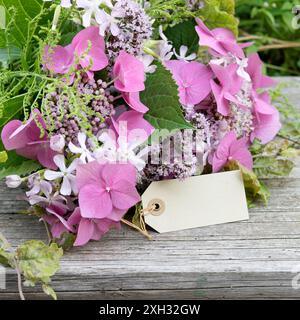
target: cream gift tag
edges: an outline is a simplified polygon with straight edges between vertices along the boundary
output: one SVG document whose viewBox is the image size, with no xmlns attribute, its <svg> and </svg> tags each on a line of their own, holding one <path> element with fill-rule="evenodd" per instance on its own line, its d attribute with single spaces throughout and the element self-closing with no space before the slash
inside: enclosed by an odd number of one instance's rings
<svg viewBox="0 0 300 320">
<path fill-rule="evenodd" d="M 157 182 L 153 182 L 145 192 L 142 197 L 145 219 L 145 223 L 160 233 L 175 231 L 206 226 L 245 220 L 249 219 L 248 209 L 242 176 L 240 171 L 232 171 L 223 173 L 205 175 L 189 178 L 183 181 L 175 180 L 168 180 Z"/>
</svg>

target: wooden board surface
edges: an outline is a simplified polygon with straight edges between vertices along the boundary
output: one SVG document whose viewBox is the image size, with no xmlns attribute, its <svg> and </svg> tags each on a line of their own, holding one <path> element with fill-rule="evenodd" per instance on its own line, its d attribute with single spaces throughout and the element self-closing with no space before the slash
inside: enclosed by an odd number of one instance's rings
<svg viewBox="0 0 300 320">
<path fill-rule="evenodd" d="M 64 256 L 60 272 L 53 278 L 53 286 L 57 292 L 59 299 L 144 299 L 148 298 L 157 299 L 200 299 L 272 299 L 300 298 L 300 289 L 293 288 L 292 282 L 300 271 L 300 163 L 289 178 L 267 180 L 272 196 L 268 207 L 257 207 L 251 211 L 249 221 L 202 228 L 160 235 L 153 233 L 153 241 L 146 240 L 138 233 L 125 227 L 120 232 L 112 232 L 99 242 L 93 242 L 83 248 L 73 250 Z M 24 207 L 24 202 L 17 200 L 20 190 L 7 190 L 2 183 L 0 189 L 0 229 L 14 245 L 28 239 L 45 239 L 44 226 L 33 218 L 13 214 Z M 290 83 L 286 91 L 292 102 L 300 108 L 300 78 L 285 78 L 280 80 Z M 7 271 L 7 289 L 0 291 L 0 300 L 17 298 L 16 276 L 13 271 Z M 24 290 L 27 298 L 40 299 L 44 298 L 40 288 Z"/>
</svg>

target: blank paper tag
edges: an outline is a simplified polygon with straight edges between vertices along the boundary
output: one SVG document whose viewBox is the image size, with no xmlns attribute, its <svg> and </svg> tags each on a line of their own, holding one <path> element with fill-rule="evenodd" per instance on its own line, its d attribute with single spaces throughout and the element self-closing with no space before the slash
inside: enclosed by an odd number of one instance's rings
<svg viewBox="0 0 300 320">
<path fill-rule="evenodd" d="M 143 207 L 146 208 L 156 207 L 156 211 L 151 214 L 145 215 L 145 222 L 151 227 L 160 233 L 175 231 L 206 226 L 245 220 L 249 219 L 249 216 L 245 192 L 242 176 L 240 171 L 231 171 L 223 173 L 205 175 L 189 178 L 183 181 L 175 180 L 168 180 L 152 183 L 142 196 Z"/>
</svg>

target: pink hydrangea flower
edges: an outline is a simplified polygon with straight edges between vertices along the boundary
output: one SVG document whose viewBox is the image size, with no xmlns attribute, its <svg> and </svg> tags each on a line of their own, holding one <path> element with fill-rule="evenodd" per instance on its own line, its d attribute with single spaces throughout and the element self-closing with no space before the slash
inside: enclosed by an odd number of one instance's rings
<svg viewBox="0 0 300 320">
<path fill-rule="evenodd" d="M 254 108 L 254 129 L 251 135 L 251 141 L 257 138 L 261 141 L 261 143 L 265 144 L 273 140 L 280 130 L 281 128 L 280 116 L 279 112 L 275 107 L 271 105 L 271 99 L 268 93 L 263 93 L 255 96 L 254 103 L 255 101 Z"/>
<path fill-rule="evenodd" d="M 174 79 L 179 87 L 180 102 L 184 105 L 195 105 L 199 103 L 205 99 L 211 91 L 210 81 L 214 75 L 209 68 L 200 63 L 196 62 L 188 62 L 175 60 L 171 60 L 165 63 L 166 67 L 172 72 Z"/>
<path fill-rule="evenodd" d="M 132 110 L 128 111 L 122 113 L 116 120 L 112 118 L 112 124 L 111 129 L 116 132 L 117 140 L 120 136 L 126 139 L 130 142 L 134 140 L 139 140 L 141 144 L 151 136 L 155 129 L 148 121 L 144 119 L 144 114 Z"/>
<path fill-rule="evenodd" d="M 86 244 L 91 240 L 96 240 L 96 241 L 100 240 L 102 236 L 108 232 L 111 228 L 115 228 L 120 229 L 120 223 L 109 219 L 88 219 L 81 216 L 80 208 L 76 208 L 75 210 L 68 220 L 68 225 L 72 226 L 77 228 L 77 236 L 75 241 L 74 246 L 82 246 Z"/>
<path fill-rule="evenodd" d="M 250 76 L 252 82 L 252 86 L 254 90 L 260 89 L 263 88 L 268 88 L 273 86 L 276 85 L 276 81 L 275 81 L 271 78 L 267 76 L 266 76 L 262 73 L 263 63 L 257 53 L 254 53 L 248 56 L 248 66 L 246 69 L 246 71 Z"/>
<path fill-rule="evenodd" d="M 252 92 L 251 92 L 253 104 L 254 129 L 251 135 L 251 139 L 252 141 L 256 138 L 260 140 L 264 145 L 274 139 L 281 127 L 280 119 L 280 115 L 278 111 L 271 103 L 271 99 L 268 93 L 265 92 L 261 94 L 257 94 L 257 90 L 272 87 L 277 83 L 274 80 L 267 76 L 262 73 L 262 68 L 263 64 L 259 57 L 260 56 L 256 53 L 249 55 L 248 66 L 246 70 L 249 75 L 250 75 L 252 83 Z"/>
<path fill-rule="evenodd" d="M 58 239 L 61 237 L 63 233 L 68 232 L 75 232 L 74 228 L 68 224 L 68 222 L 61 215 L 57 213 L 55 209 L 51 207 L 50 207 L 46 209 L 47 213 L 48 214 L 43 215 L 42 219 L 50 225 L 50 229 L 51 233 L 54 238 Z"/>
<path fill-rule="evenodd" d="M 112 220 L 118 221 L 128 210 L 130 208 L 140 201 L 140 197 L 135 187 L 136 183 L 136 170 L 131 164 L 108 164 L 102 165 L 95 161 L 90 163 L 78 166 L 76 179 L 79 192 L 79 203 L 81 214 L 84 218 L 98 219 L 102 219 L 106 218 Z"/>
<path fill-rule="evenodd" d="M 243 79 L 237 75 L 238 64 L 231 64 L 226 67 L 223 67 L 216 64 L 211 64 L 211 67 L 218 80 L 219 84 L 216 83 L 215 80 L 211 80 L 210 84 L 217 103 L 218 112 L 225 116 L 227 116 L 230 112 L 230 101 L 238 105 L 241 105 L 239 101 L 236 99 L 235 95 L 240 91 L 243 81 Z"/>
<path fill-rule="evenodd" d="M 253 165 L 252 155 L 248 149 L 247 144 L 247 138 L 242 138 L 238 140 L 235 133 L 232 131 L 227 133 L 219 145 L 213 156 L 213 172 L 218 172 L 231 160 L 237 160 L 242 165 L 250 170 L 252 169 Z"/>
<path fill-rule="evenodd" d="M 48 46 L 47 45 L 44 49 L 43 59 L 44 65 L 44 67 L 54 74 L 67 74 L 70 70 L 72 66 L 74 63 L 74 55 L 72 51 L 72 46 L 65 47 L 59 46 L 54 47 L 56 48 L 52 48 Z"/>
<path fill-rule="evenodd" d="M 94 71 L 99 71 L 105 68 L 108 64 L 108 59 L 105 53 L 105 43 L 103 38 L 99 34 L 99 28 L 92 26 L 79 32 L 73 39 L 71 44 L 65 47 L 59 46 L 52 48 L 48 46 L 45 47 L 43 57 L 44 67 L 55 74 L 65 74 L 69 73 L 72 67 L 88 69 L 87 74 L 91 77 Z M 79 57 L 79 66 L 74 66 L 75 61 L 75 57 Z M 71 77 L 71 83 L 72 81 L 72 75 Z"/>
<path fill-rule="evenodd" d="M 201 46 L 205 46 L 211 48 L 210 52 L 215 56 L 225 56 L 230 53 L 241 59 L 246 58 L 244 53 L 243 48 L 248 47 L 251 43 L 238 44 L 234 35 L 231 31 L 223 28 L 217 28 L 210 31 L 200 18 L 195 20 L 197 21 L 196 31 L 198 34 L 200 39 L 199 44 Z"/>
<path fill-rule="evenodd" d="M 99 30 L 96 26 L 92 26 L 79 32 L 74 38 L 72 42 L 72 47 L 76 56 L 85 56 L 80 59 L 79 63 L 82 68 L 87 68 L 88 66 L 90 71 L 99 71 L 105 68 L 108 64 L 108 59 L 105 53 L 105 43 L 103 37 L 99 35 Z"/>
<path fill-rule="evenodd" d="M 1 134 L 1 138 L 6 150 L 16 150 L 17 154 L 18 154 L 26 158 L 36 160 L 40 162 L 44 167 L 55 170 L 57 169 L 57 167 L 53 160 L 53 158 L 57 153 L 50 148 L 50 141 L 47 134 L 46 130 L 46 125 L 39 111 L 40 110 L 35 109 L 32 113 L 28 121 L 24 124 L 18 120 L 13 120 L 8 123 L 3 129 Z M 44 128 L 43 132 L 42 133 L 41 128 Z M 39 126 L 36 124 L 39 123 Z"/>
<path fill-rule="evenodd" d="M 144 67 L 143 63 L 133 56 L 129 54 L 124 51 L 121 51 L 115 63 L 113 70 L 113 74 L 116 79 L 114 83 L 116 89 L 122 92 L 127 92 L 125 93 L 134 92 L 139 92 L 145 90 L 145 76 Z"/>
</svg>

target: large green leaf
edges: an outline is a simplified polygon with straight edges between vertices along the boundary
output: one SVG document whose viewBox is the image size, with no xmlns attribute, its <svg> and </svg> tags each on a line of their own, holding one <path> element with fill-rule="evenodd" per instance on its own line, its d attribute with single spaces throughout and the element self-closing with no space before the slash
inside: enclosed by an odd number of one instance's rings
<svg viewBox="0 0 300 320">
<path fill-rule="evenodd" d="M 149 112 L 144 117 L 157 129 L 161 130 L 166 129 L 170 131 L 181 129 L 189 129 L 194 128 L 184 119 L 183 113 L 178 94 L 178 88 L 172 77 L 171 73 L 160 64 L 158 64 L 156 72 L 147 76 L 146 89 L 141 95 L 141 99 L 145 105 L 149 108 Z"/>
<path fill-rule="evenodd" d="M 40 13 L 44 4 L 44 0 L 0 0 L 0 5 L 4 7 L 6 11 L 6 17 L 7 23 L 10 27 L 9 34 L 4 30 L 0 32 L 1 44 L 5 41 L 6 35 L 8 38 L 8 43 L 16 46 L 21 49 L 22 49 L 26 42 L 29 36 L 35 33 L 35 29 L 31 29 L 31 23 Z"/>
<path fill-rule="evenodd" d="M 0 115 L 0 132 L 6 123 L 7 124 L 10 121 L 16 118 L 19 113 L 23 110 L 23 102 L 25 95 L 19 95 L 7 100 L 3 102 L 2 103 L 2 112 Z"/>
<path fill-rule="evenodd" d="M 0 61 L 1 67 L 7 69 L 10 63 L 18 59 L 20 59 L 21 55 L 21 49 L 13 46 L 11 47 L 0 48 Z"/>
<path fill-rule="evenodd" d="M 63 254 L 63 250 L 59 248 L 57 244 L 52 244 L 48 246 L 41 241 L 32 240 L 24 243 L 17 248 L 16 254 L 22 274 L 24 275 L 25 279 L 34 284 L 39 281 L 46 284 L 50 283 L 50 279 L 59 269 L 59 265 L 60 259 Z"/>
<path fill-rule="evenodd" d="M 188 20 L 186 21 L 181 23 L 171 28 L 168 28 L 165 32 L 165 33 L 167 37 L 172 43 L 178 53 L 180 48 L 183 44 L 189 48 L 189 54 L 193 53 L 198 51 L 199 44 L 199 38 L 197 33 L 195 29 L 196 24 L 194 20 Z"/>
</svg>

